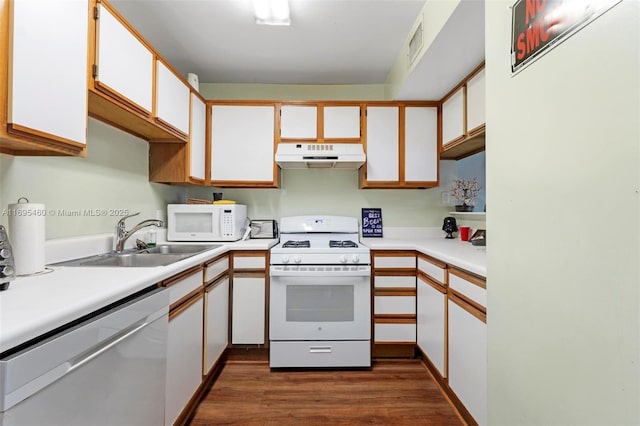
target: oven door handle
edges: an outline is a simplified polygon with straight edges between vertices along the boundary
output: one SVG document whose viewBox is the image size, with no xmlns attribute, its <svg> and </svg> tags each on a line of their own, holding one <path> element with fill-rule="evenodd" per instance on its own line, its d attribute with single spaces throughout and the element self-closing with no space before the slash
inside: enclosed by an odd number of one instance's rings
<svg viewBox="0 0 640 426">
<path fill-rule="evenodd" d="M 327 278 L 334 277 L 367 277 L 371 275 L 371 271 L 369 265 L 368 267 L 356 270 L 348 270 L 346 271 L 342 270 L 338 271 L 320 270 L 309 271 L 309 270 L 288 270 L 286 271 L 278 268 L 270 267 L 270 276 L 273 277 L 279 276 L 286 277 L 323 277 Z"/>
</svg>

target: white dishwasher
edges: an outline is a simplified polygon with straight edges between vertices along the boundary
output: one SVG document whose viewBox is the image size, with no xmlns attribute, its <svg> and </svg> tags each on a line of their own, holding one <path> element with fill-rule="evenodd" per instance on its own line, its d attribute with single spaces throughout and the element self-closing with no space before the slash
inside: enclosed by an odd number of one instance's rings
<svg viewBox="0 0 640 426">
<path fill-rule="evenodd" d="M 164 411 L 169 295 L 167 290 L 153 286 L 18 347 L 0 354 L 0 426 L 79 425 L 115 425 L 124 426 L 164 424 Z"/>
</svg>

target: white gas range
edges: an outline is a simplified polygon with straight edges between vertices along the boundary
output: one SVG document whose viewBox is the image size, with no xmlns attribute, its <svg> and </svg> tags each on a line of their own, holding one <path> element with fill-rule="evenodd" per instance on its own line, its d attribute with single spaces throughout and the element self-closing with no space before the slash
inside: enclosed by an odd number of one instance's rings
<svg viewBox="0 0 640 426">
<path fill-rule="evenodd" d="M 296 216 L 282 218 L 280 225 L 280 243 L 271 249 L 270 280 L 270 362 L 271 368 L 286 367 L 369 367 L 371 361 L 370 350 L 371 318 L 370 277 L 371 273 L 369 248 L 358 243 L 358 223 L 356 218 L 339 216 Z"/>
</svg>

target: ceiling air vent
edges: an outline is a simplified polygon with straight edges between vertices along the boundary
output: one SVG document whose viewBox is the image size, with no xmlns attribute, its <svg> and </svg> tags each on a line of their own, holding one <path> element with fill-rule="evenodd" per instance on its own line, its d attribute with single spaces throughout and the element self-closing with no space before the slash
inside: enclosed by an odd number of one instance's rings
<svg viewBox="0 0 640 426">
<path fill-rule="evenodd" d="M 423 45 L 423 23 L 421 19 L 409 42 L 408 57 L 408 64 L 411 65 L 417 56 Z"/>
</svg>

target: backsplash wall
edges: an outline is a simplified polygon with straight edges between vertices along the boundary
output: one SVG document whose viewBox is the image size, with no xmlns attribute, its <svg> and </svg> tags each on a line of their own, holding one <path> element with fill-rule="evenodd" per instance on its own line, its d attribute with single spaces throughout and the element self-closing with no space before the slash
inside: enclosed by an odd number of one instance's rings
<svg viewBox="0 0 640 426">
<path fill-rule="evenodd" d="M 21 197 L 27 197 L 31 202 L 44 204 L 48 214 L 45 221 L 47 239 L 112 232 L 122 210 L 142 213 L 138 216 L 129 220 L 127 225 L 131 226 L 146 218 L 155 218 L 158 210 L 165 216 L 166 203 L 179 201 L 183 196 L 184 188 L 152 183 L 148 182 L 148 143 L 98 121 L 89 118 L 88 129 L 88 153 L 86 158 L 64 157 L 25 157 L 0 155 L 0 223 L 8 226 L 7 205 L 14 203 Z"/>
<path fill-rule="evenodd" d="M 315 214 L 325 214 L 361 217 L 361 207 L 382 207 L 383 226 L 405 227 L 428 226 L 441 226 L 443 219 L 452 208 L 441 203 L 441 192 L 449 187 L 449 183 L 456 175 L 456 165 L 454 161 L 442 161 L 440 169 L 442 186 L 436 188 L 421 190 L 386 190 L 358 189 L 358 172 L 354 170 L 322 169 L 296 170 L 281 170 L 281 189 L 242 189 L 190 187 L 187 191 L 187 197 L 212 199 L 212 192 L 223 192 L 224 198 L 248 205 L 248 214 L 251 219 L 279 219 L 284 216 Z"/>
</svg>

